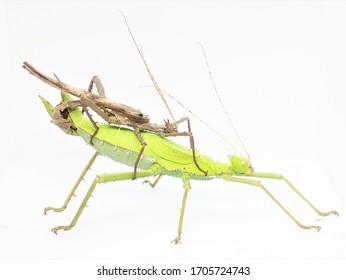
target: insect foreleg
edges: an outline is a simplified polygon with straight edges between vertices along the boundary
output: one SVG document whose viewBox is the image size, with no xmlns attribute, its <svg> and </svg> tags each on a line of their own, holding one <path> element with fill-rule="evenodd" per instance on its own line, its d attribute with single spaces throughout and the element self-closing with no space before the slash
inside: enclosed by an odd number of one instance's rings
<svg viewBox="0 0 346 280">
<path fill-rule="evenodd" d="M 72 229 L 76 224 L 85 207 L 87 206 L 87 203 L 93 192 L 97 184 L 102 183 L 112 182 L 132 179 L 133 177 L 133 172 L 121 172 L 117 173 L 107 173 L 99 175 L 96 176 L 88 191 L 83 200 L 80 206 L 71 222 L 68 226 L 58 226 L 52 229 L 52 230 L 56 235 L 58 230 L 64 230 L 66 231 Z M 137 177 L 140 178 L 152 176 L 158 174 L 154 171 L 150 170 L 141 170 L 137 171 Z"/>
<path fill-rule="evenodd" d="M 316 212 L 320 215 L 323 216 L 327 216 L 333 214 L 338 216 L 339 215 L 337 211 L 333 210 L 333 211 L 326 212 L 322 212 L 311 203 L 296 187 L 294 187 L 292 183 L 286 179 L 283 175 L 279 174 L 269 173 L 256 173 L 256 172 L 249 176 L 253 177 L 271 179 L 282 180 L 302 199 Z"/>
<path fill-rule="evenodd" d="M 106 121 L 109 122 L 109 116 L 101 109 L 90 99 L 85 95 L 82 95 L 80 98 L 80 102 L 83 109 L 86 113 L 89 119 L 93 125 L 95 129 L 95 130 L 89 141 L 89 143 L 93 145 L 92 141 L 95 136 L 97 135 L 99 128 L 96 123 L 93 119 L 88 110 L 88 106 L 90 108 Z"/>
<path fill-rule="evenodd" d="M 88 163 L 79 177 L 77 181 L 71 190 L 66 199 L 62 207 L 57 208 L 53 207 L 48 207 L 44 208 L 44 212 L 45 214 L 49 211 L 60 212 L 67 208 L 67 207 L 73 196 L 75 196 L 75 192 L 78 187 L 80 183 L 83 179 L 87 172 L 88 171 L 98 155 L 99 155 L 98 152 L 96 152 L 89 161 Z"/>
<path fill-rule="evenodd" d="M 318 232 L 321 228 L 321 227 L 316 225 L 308 226 L 301 224 L 285 207 L 268 191 L 263 185 L 261 181 L 259 181 L 251 179 L 244 178 L 240 178 L 229 176 L 222 177 L 226 180 L 236 182 L 252 185 L 258 187 L 259 187 L 276 203 L 292 220 L 300 227 L 304 229 L 308 229 L 315 228 Z M 268 177 L 264 177 L 262 178 L 266 178 Z"/>
<path fill-rule="evenodd" d="M 182 230 L 184 215 L 187 198 L 188 193 L 191 188 L 190 181 L 188 174 L 183 174 L 182 178 L 183 180 L 184 194 L 183 198 L 182 203 L 180 214 L 178 229 L 178 233 L 177 237 L 173 240 L 172 239 L 171 243 L 179 244 L 181 239 Z"/>
<path fill-rule="evenodd" d="M 90 121 L 95 129 L 95 130 L 91 137 L 90 138 L 89 142 L 92 146 L 93 144 L 92 139 L 93 141 L 93 139 L 97 134 L 99 130 L 99 127 L 97 126 L 97 122 L 94 121 L 90 113 L 89 112 L 88 107 L 83 103 L 81 103 L 81 105 L 83 109 L 83 110 L 87 115 Z"/>
</svg>

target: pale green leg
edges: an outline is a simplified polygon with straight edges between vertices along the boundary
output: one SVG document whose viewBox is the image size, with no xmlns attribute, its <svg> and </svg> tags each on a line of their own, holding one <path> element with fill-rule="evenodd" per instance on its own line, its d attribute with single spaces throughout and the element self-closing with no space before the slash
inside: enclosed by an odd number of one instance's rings
<svg viewBox="0 0 346 280">
<path fill-rule="evenodd" d="M 183 222 L 185 209 L 187 198 L 188 193 L 191 188 L 190 181 L 190 179 L 187 174 L 184 174 L 182 177 L 183 181 L 184 193 L 181 209 L 179 222 L 178 229 L 178 233 L 177 237 L 173 240 L 170 242 L 176 244 L 180 243 L 182 231 Z"/>
<path fill-rule="evenodd" d="M 256 180 L 251 179 L 232 177 L 228 176 L 223 178 L 230 181 L 237 182 L 252 185 L 258 187 L 259 187 L 264 190 L 265 193 L 282 209 L 298 226 L 304 229 L 308 229 L 315 228 L 318 232 L 321 228 L 322 227 L 315 225 L 311 226 L 307 226 L 302 224 L 285 208 L 269 191 L 263 186 L 261 182 Z M 264 178 L 266 177 L 261 177 Z"/>
<path fill-rule="evenodd" d="M 58 230 L 64 230 L 66 231 L 69 230 L 75 226 L 78 220 L 84 209 L 87 205 L 87 203 L 93 192 L 95 188 L 98 183 L 103 183 L 119 181 L 125 180 L 129 180 L 133 179 L 133 172 L 121 172 L 117 173 L 107 173 L 99 175 L 96 176 L 93 182 L 83 200 L 80 206 L 70 224 L 71 225 L 65 226 L 58 226 L 52 229 L 52 230 L 56 235 Z M 141 178 L 156 175 L 157 173 L 151 170 L 141 170 L 137 172 L 137 178 Z"/>
<path fill-rule="evenodd" d="M 158 175 L 154 182 L 152 182 L 149 180 L 145 180 L 144 179 L 143 184 L 148 183 L 153 189 L 159 181 L 163 175 L 161 174 L 159 175 Z"/>
<path fill-rule="evenodd" d="M 287 183 L 288 186 L 300 197 L 316 212 L 320 215 L 323 216 L 327 216 L 333 214 L 338 216 L 339 215 L 337 211 L 333 210 L 333 211 L 326 212 L 322 212 L 311 203 L 299 190 L 294 187 L 292 183 L 287 180 L 284 176 L 280 174 L 268 173 L 256 173 L 256 172 L 249 176 L 253 177 L 271 179 L 282 180 Z"/>
<path fill-rule="evenodd" d="M 87 172 L 88 171 L 98 155 L 99 155 L 98 152 L 96 152 L 89 161 L 88 163 L 79 177 L 77 181 L 68 195 L 62 207 L 57 208 L 53 207 L 48 207 L 44 208 L 44 212 L 45 214 L 49 211 L 60 212 L 67 208 L 68 205 L 72 198 L 75 194 L 75 192 L 78 187 L 80 183 L 83 179 Z"/>
</svg>

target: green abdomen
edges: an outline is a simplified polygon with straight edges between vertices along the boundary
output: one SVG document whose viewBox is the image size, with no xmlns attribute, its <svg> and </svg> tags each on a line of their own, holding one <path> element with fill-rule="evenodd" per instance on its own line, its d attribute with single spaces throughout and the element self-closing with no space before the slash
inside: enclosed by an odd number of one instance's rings
<svg viewBox="0 0 346 280">
<path fill-rule="evenodd" d="M 114 145 L 102 140 L 98 137 L 94 137 L 92 141 L 93 145 L 92 147 L 102 155 L 106 156 L 113 160 L 128 166 L 134 167 L 136 161 L 138 157 L 139 148 L 138 145 L 133 145 L 134 147 L 130 149 L 124 148 L 118 145 Z M 143 155 L 139 161 L 138 168 L 143 169 L 147 169 L 151 167 L 156 161 L 154 158 Z M 77 132 L 83 139 L 88 145 L 90 142 L 91 135 L 81 129 L 78 129 Z M 120 133 L 113 133 L 112 136 L 119 139 Z M 127 138 L 129 142 L 132 140 Z"/>
</svg>

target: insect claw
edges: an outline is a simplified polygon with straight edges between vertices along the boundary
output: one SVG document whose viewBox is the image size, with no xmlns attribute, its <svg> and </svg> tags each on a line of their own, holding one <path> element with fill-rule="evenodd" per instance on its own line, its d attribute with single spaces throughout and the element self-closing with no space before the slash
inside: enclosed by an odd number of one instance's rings
<svg viewBox="0 0 346 280">
<path fill-rule="evenodd" d="M 51 230 L 53 233 L 57 235 L 57 233 L 60 229 L 61 230 L 67 231 L 72 229 L 73 225 L 68 225 L 70 226 L 58 226 L 54 228 Z"/>
<path fill-rule="evenodd" d="M 156 184 L 151 182 L 152 181 L 146 180 L 145 180 L 141 183 L 144 185 L 145 184 L 149 184 L 151 188 L 154 188 Z"/>
<path fill-rule="evenodd" d="M 63 205 L 63 206 L 58 208 L 52 207 L 48 207 L 44 208 L 44 213 L 46 216 L 48 211 L 61 212 L 67 208 L 67 206 Z"/>
<path fill-rule="evenodd" d="M 47 207 L 45 208 L 44 209 L 44 214 L 47 215 L 47 212 L 54 209 L 53 207 Z"/>
<path fill-rule="evenodd" d="M 316 225 L 311 226 L 299 225 L 301 228 L 306 229 L 312 229 L 313 228 L 317 230 L 318 233 L 321 229 L 321 227 Z"/>
<path fill-rule="evenodd" d="M 176 244 L 181 244 L 181 240 L 180 242 L 181 238 L 181 234 L 178 234 L 178 235 L 175 239 L 170 242 Z"/>
<path fill-rule="evenodd" d="M 338 216 L 339 216 L 339 213 L 336 211 L 335 210 L 328 212 L 324 213 L 322 212 L 318 214 L 321 216 L 328 216 L 332 214 Z"/>
</svg>

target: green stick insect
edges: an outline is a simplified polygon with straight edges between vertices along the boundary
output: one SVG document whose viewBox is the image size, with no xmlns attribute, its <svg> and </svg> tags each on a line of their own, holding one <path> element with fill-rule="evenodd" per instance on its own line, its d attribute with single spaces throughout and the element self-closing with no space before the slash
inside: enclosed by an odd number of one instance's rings
<svg viewBox="0 0 346 280">
<path fill-rule="evenodd" d="M 304 196 L 281 174 L 254 172 L 249 156 L 234 126 L 226 112 L 223 108 L 230 123 L 247 154 L 247 158 L 244 157 L 226 140 L 239 154 L 230 156 L 228 162 L 224 163 L 217 162 L 195 151 L 190 136 L 190 149 L 163 137 L 162 133 L 158 133 L 158 129 L 148 129 L 140 132 L 143 141 L 139 141 L 136 129 L 140 123 L 137 119 L 134 124 L 127 124 L 123 121 L 118 122 L 110 122 L 108 118 L 104 117 L 103 113 L 109 112 L 110 106 L 118 104 L 107 99 L 105 103 L 88 102 L 104 96 L 102 88 L 98 91 L 101 96 L 93 96 L 90 92 L 91 90 L 76 93 L 75 89 L 66 84 L 48 77 L 39 72 L 28 63 L 24 63 L 23 67 L 40 79 L 62 90 L 62 102 L 54 108 L 44 97 L 40 97 L 48 113 L 52 118 L 52 122 L 62 129 L 65 133 L 81 137 L 85 142 L 93 147 L 96 151 L 87 164 L 65 201 L 61 208 L 47 207 L 44 211 L 53 210 L 58 213 L 67 207 L 84 177 L 98 155 L 103 155 L 123 164 L 134 167 L 134 172 L 124 172 L 100 174 L 96 176 L 70 224 L 66 226 L 58 226 L 52 229 L 55 234 L 60 230 L 69 230 L 75 226 L 97 184 L 134 179 L 134 173 L 136 178 L 145 178 L 153 176 L 158 176 L 153 184 L 149 180 L 144 180 L 154 188 L 163 175 L 182 178 L 184 190 L 178 228 L 178 235 L 172 242 L 176 244 L 180 243 L 185 209 L 188 193 L 191 187 L 190 180 L 209 180 L 221 178 L 227 181 L 236 182 L 251 185 L 262 189 L 298 226 L 304 229 L 314 228 L 320 231 L 320 226 L 315 225 L 307 226 L 302 224 L 265 188 L 260 179 L 271 179 L 283 181 L 314 210 L 321 216 L 327 216 L 331 214 L 339 215 L 336 211 L 322 212 L 318 209 Z M 89 106 L 109 123 L 116 124 L 95 123 L 85 110 L 89 118 L 83 117 L 82 111 L 78 108 L 83 100 L 73 100 L 68 93 L 80 97 L 79 93 L 90 99 L 85 101 L 82 107 Z M 151 73 L 142 53 L 138 46 L 124 17 L 128 29 L 155 88 L 163 100 L 176 125 L 174 118 L 154 78 Z M 133 114 L 145 123 L 149 123 L 146 115 L 141 115 L 140 111 L 125 105 L 125 115 L 128 116 Z M 223 105 L 217 92 L 206 57 L 204 52 L 205 59 L 214 88 L 222 107 Z M 133 126 L 133 130 L 118 125 L 125 125 Z M 118 109 L 111 109 L 113 113 L 119 113 Z M 218 132 L 208 126 L 211 129 L 225 140 Z M 143 142 L 147 144 L 143 150 Z M 206 123 L 197 117 L 201 122 Z"/>
<path fill-rule="evenodd" d="M 191 185 L 191 180 L 210 180 L 219 178 L 232 182 L 247 184 L 260 188 L 301 228 L 306 229 L 312 228 L 320 230 L 320 226 L 316 225 L 309 226 L 301 224 L 265 187 L 259 179 L 271 179 L 284 181 L 293 191 L 321 216 L 327 216 L 331 214 L 339 215 L 336 211 L 322 212 L 317 208 L 281 174 L 255 172 L 249 159 L 241 156 L 235 155 L 230 156 L 228 162 L 223 163 L 217 162 L 200 153 L 196 152 L 198 162 L 202 169 L 208 172 L 207 176 L 200 170 L 196 166 L 190 149 L 153 133 L 143 131 L 142 135 L 148 145 L 138 163 L 137 178 L 145 178 L 153 176 L 158 176 L 153 185 L 153 188 L 162 176 L 171 176 L 181 178 L 183 183 L 184 193 L 182 202 L 177 235 L 172 242 L 178 244 L 181 239 L 184 215 L 187 198 Z M 96 150 L 66 199 L 65 204 L 69 203 L 78 186 L 99 154 L 121 163 L 133 167 L 140 151 L 141 147 L 133 130 L 102 123 L 98 123 L 98 133 L 94 138 L 92 147 Z M 54 108 L 45 98 L 40 97 L 48 113 L 52 118 L 52 122 L 59 126 L 67 134 L 79 136 L 89 145 L 95 129 L 89 119 L 85 118 L 79 108 L 71 108 L 65 105 L 73 99 L 66 93 L 61 92 L 62 102 Z M 71 230 L 76 224 L 94 190 L 99 183 L 113 182 L 133 179 L 133 172 L 119 172 L 117 173 L 108 173 L 96 175 L 78 210 L 69 225 L 56 227 L 51 230 L 56 233 L 60 230 Z"/>
</svg>

